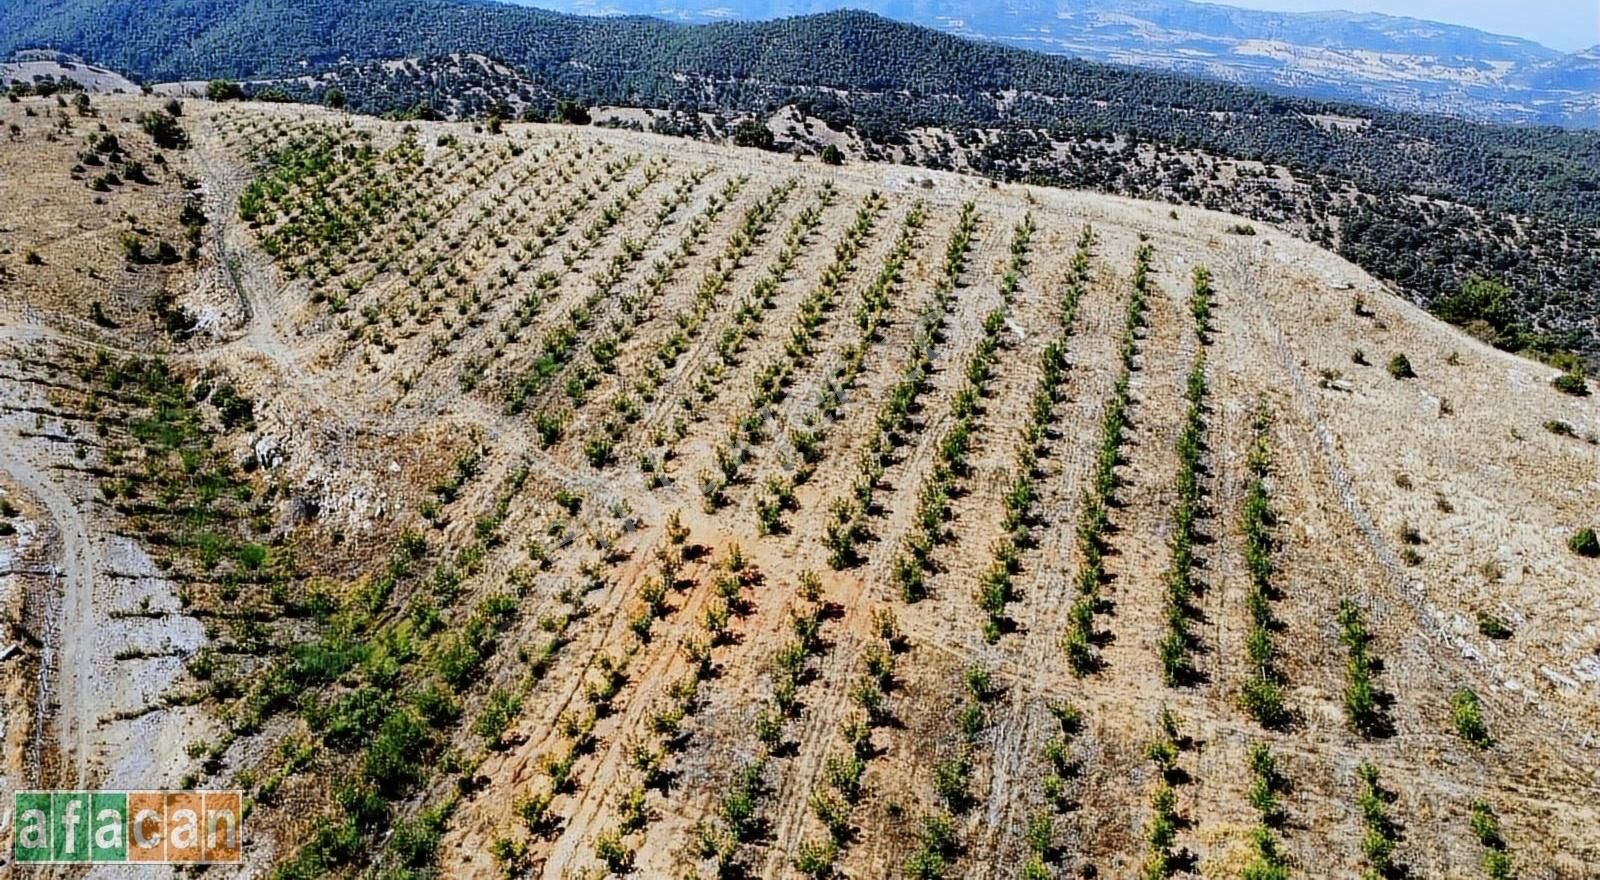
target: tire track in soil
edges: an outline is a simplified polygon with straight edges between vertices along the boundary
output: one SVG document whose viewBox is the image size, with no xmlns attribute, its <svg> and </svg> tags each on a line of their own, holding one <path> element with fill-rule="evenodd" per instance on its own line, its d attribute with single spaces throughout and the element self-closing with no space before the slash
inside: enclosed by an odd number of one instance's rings
<svg viewBox="0 0 1600 880">
<path fill-rule="evenodd" d="M 806 236 L 806 241 L 792 267 L 780 282 L 771 308 L 766 310 L 744 343 L 735 363 L 728 367 L 721 380 L 713 386 L 713 399 L 702 403 L 690 423 L 683 439 L 668 444 L 671 460 L 705 460 L 707 453 L 728 437 L 736 413 L 751 399 L 756 374 L 774 360 L 757 358 L 757 347 L 771 347 L 791 325 L 803 302 L 814 291 L 811 281 L 832 259 L 834 239 L 822 238 L 825 229 L 846 226 L 859 205 L 836 191 L 833 203 L 824 213 L 818 226 Z M 720 357 L 707 355 L 696 361 L 696 375 L 704 375 L 704 368 L 720 364 Z M 761 455 L 761 449 L 770 449 L 774 440 L 770 437 L 761 448 L 751 448 L 752 462 Z M 734 304 L 746 297 L 753 283 L 742 288 L 731 299 Z M 746 467 L 734 485 L 752 482 Z M 731 497 L 722 507 L 731 514 L 733 506 Z M 764 264 L 758 280 L 768 276 Z"/>
<path fill-rule="evenodd" d="M 1039 466 L 1045 471 L 1033 509 L 1039 523 L 1031 530 L 1037 545 L 1024 557 L 1028 572 L 1020 581 L 1021 598 L 1014 608 L 1019 632 L 999 645 L 999 655 L 1013 658 L 1026 669 L 1063 664 L 1058 638 L 1067 625 L 1065 613 L 1075 598 L 1073 553 L 1079 494 L 1088 481 L 1093 452 L 1073 429 L 1098 422 L 1101 402 L 1110 391 L 1115 376 L 1107 366 L 1116 362 L 1116 342 L 1126 307 L 1115 277 L 1108 277 L 1092 248 L 1090 271 L 1070 334 L 1064 336 L 1068 365 L 1048 443 L 1050 454 L 1040 457 Z M 993 726 L 1001 733 L 995 740 L 994 777 L 1027 781 L 1037 769 L 1034 748 L 1049 738 L 1056 726 L 1031 682 L 1019 681 L 1007 690 L 1009 704 Z M 987 825 L 990 831 L 983 851 L 999 858 L 979 867 L 990 876 L 999 863 L 1023 860 L 1019 831 L 1028 819 L 1023 810 L 1037 800 L 1029 793 L 1010 796 L 1005 788 L 990 789 Z M 1057 295 L 1071 277 L 1052 282 L 1048 296 Z"/>
<path fill-rule="evenodd" d="M 963 366 L 981 338 L 983 318 L 1001 303 L 998 282 L 1009 262 L 1010 228 L 1021 219 L 1024 210 L 997 211 L 990 205 L 978 213 L 978 226 L 944 325 L 945 339 L 935 349 L 928 387 L 918 399 L 921 419 L 914 441 L 901 447 L 900 460 L 887 468 L 876 504 L 884 512 L 870 521 L 874 537 L 865 548 L 862 566 L 835 579 L 847 592 L 842 603 L 847 611 L 839 629 L 858 636 L 867 630 L 872 609 L 888 606 L 905 622 L 913 613 L 901 607 L 897 596 L 888 600 L 882 595 L 894 549 L 910 524 L 923 472 L 929 467 L 948 424 L 950 403 L 964 382 Z M 854 844 L 840 857 L 843 862 L 877 866 L 886 859 L 883 829 L 870 825 L 871 799 L 880 790 L 873 784 L 884 772 L 868 764 L 862 801 L 856 807 L 857 834 Z M 819 738 L 834 730 L 850 705 L 844 684 L 856 665 L 857 653 L 852 650 L 847 657 L 840 654 L 828 668 L 819 670 L 818 679 L 826 683 L 826 701 L 819 701 L 815 715 Z M 855 458 L 841 455 L 829 477 L 820 468 L 815 482 L 822 498 L 832 497 L 847 488 Z M 835 436 L 863 437 L 876 408 L 866 407 L 856 414 L 862 425 L 842 424 L 835 429 Z M 880 756 L 893 751 L 894 728 L 879 731 Z M 807 792 L 814 785 L 821 756 L 805 763 L 811 774 L 801 779 Z M 824 549 L 812 542 L 817 560 L 825 557 Z M 890 373 L 886 381 L 895 382 L 899 373 Z M 832 491 L 820 492 L 830 482 Z M 914 327 L 915 315 L 907 323 Z M 918 650 L 915 640 L 910 651 Z"/>
<path fill-rule="evenodd" d="M 824 561 L 826 554 L 811 529 L 797 529 L 784 539 L 784 556 L 812 560 L 826 587 L 825 599 L 843 610 L 825 629 L 834 646 L 815 666 L 814 699 L 795 735 L 793 755 L 769 802 L 781 805 L 772 825 L 772 839 L 788 841 L 786 847 L 772 847 L 764 863 L 764 876 L 773 876 L 792 860 L 795 847 L 807 837 L 800 830 L 810 824 L 808 799 L 847 702 L 841 684 L 858 664 L 859 651 L 874 608 L 872 566 L 839 572 L 830 571 Z M 855 463 L 850 440 L 861 438 L 874 416 L 883 390 L 898 381 L 905 359 L 870 358 L 849 398 L 861 406 L 848 406 L 828 434 L 834 447 L 804 488 L 802 509 L 817 509 L 847 485 Z M 900 303 L 882 329 L 884 337 L 875 344 L 883 351 L 907 352 L 919 318 L 933 301 L 931 290 L 914 305 L 904 302 L 907 286 L 932 286 L 928 263 L 942 261 L 943 247 L 955 225 L 955 209 L 930 214 L 899 285 Z M 958 345 L 952 325 L 963 319 L 982 323 L 976 304 L 961 310 L 966 280 L 951 299 L 945 340 L 936 347 L 929 387 L 923 394 L 922 412 L 935 412 L 933 400 L 944 388 L 943 404 L 954 394 L 957 374 L 947 367 Z M 913 456 L 909 443 L 900 462 L 890 468 L 882 483 L 896 494 L 905 489 L 905 479 L 894 475 Z M 980 214 L 973 251 L 997 247 L 988 241 L 995 219 Z M 856 270 L 864 288 L 877 273 L 872 263 L 862 262 Z M 963 280 L 973 275 L 974 258 L 969 252 Z M 881 516 L 874 531 L 881 534 L 874 547 L 885 544 Z M 880 502 L 891 517 L 897 508 L 892 501 Z M 928 442 L 926 425 L 918 432 L 919 442 Z M 855 325 L 846 323 L 845 338 L 852 338 Z M 969 334 L 965 349 L 976 345 L 976 336 Z M 885 235 L 888 245 L 898 235 Z"/>
<path fill-rule="evenodd" d="M 45 766 L 43 737 L 53 726 L 63 760 L 70 756 L 71 780 L 76 788 L 89 785 L 89 735 L 98 723 L 85 696 L 91 690 L 83 679 L 93 671 L 91 638 L 96 631 L 93 581 L 101 567 L 98 548 L 90 536 L 76 501 L 54 480 L 39 471 L 23 454 L 24 442 L 19 438 L 0 445 L 0 469 L 42 504 L 47 511 L 59 543 L 60 561 L 37 619 L 45 621 L 45 629 L 39 635 L 44 647 L 41 653 L 36 704 L 40 713 L 34 722 L 33 759 L 39 767 Z M 45 711 L 51 706 L 72 708 L 66 713 Z"/>
<path fill-rule="evenodd" d="M 983 667 L 1027 633 L 1008 633 L 995 645 L 985 644 L 979 623 L 985 615 L 974 599 L 974 590 L 990 561 L 989 525 L 1001 520 L 1002 503 L 1039 377 L 1038 361 L 1043 348 L 1059 336 L 1059 279 L 1040 279 L 1034 270 L 1040 254 L 1059 248 L 1062 242 L 1044 240 L 1060 230 L 1038 230 L 1011 306 L 1007 307 L 1004 340 L 992 362 L 981 409 L 974 422 L 968 475 L 962 482 L 963 491 L 952 500 L 948 527 L 953 536 L 934 554 L 940 569 L 928 577 L 929 594 L 914 611 L 936 620 L 935 641 L 958 648 Z M 1024 726 L 1011 714 L 996 714 L 991 706 L 989 719 L 972 754 L 974 786 L 987 788 L 987 794 L 978 799 L 985 808 L 954 817 L 967 853 L 994 853 L 997 838 L 1008 830 L 1003 826 Z M 995 865 L 984 859 L 963 859 L 965 876 L 984 877 Z M 1020 602 L 1009 605 L 1007 613 L 1015 621 Z M 1023 563 L 1031 575 L 1039 572 L 1038 565 Z"/>
</svg>

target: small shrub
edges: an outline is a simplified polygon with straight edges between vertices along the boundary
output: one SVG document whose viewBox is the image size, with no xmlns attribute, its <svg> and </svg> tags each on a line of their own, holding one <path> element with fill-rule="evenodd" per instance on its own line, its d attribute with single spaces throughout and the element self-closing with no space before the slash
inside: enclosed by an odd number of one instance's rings
<svg viewBox="0 0 1600 880">
<path fill-rule="evenodd" d="M 596 468 L 603 468 L 613 461 L 613 444 L 611 440 L 603 436 L 595 436 L 587 439 L 584 444 L 584 454 L 589 464 Z"/>
<path fill-rule="evenodd" d="M 1394 355 L 1387 364 L 1387 370 L 1392 377 L 1398 380 L 1413 379 L 1416 375 L 1406 355 L 1402 353 Z"/>
<path fill-rule="evenodd" d="M 1582 557 L 1593 558 L 1600 557 L 1600 537 L 1597 537 L 1596 530 L 1590 526 L 1576 532 L 1569 538 L 1568 545 L 1570 551 Z"/>
<path fill-rule="evenodd" d="M 1480 799 L 1472 804 L 1470 821 L 1472 832 L 1484 849 L 1483 862 L 1485 873 L 1493 880 L 1509 880 L 1516 875 L 1508 847 L 1501 830 L 1498 818 L 1491 806 Z"/>
<path fill-rule="evenodd" d="M 1511 637 L 1513 632 L 1506 622 L 1497 616 L 1480 611 L 1477 616 L 1477 623 L 1480 634 L 1490 639 L 1503 640 Z"/>
<path fill-rule="evenodd" d="M 611 830 L 601 834 L 596 840 L 595 855 L 613 874 L 626 874 L 631 870 L 634 856 L 633 851 L 626 846 L 617 831 Z"/>
<path fill-rule="evenodd" d="M 732 140 L 735 145 L 743 147 L 751 147 L 764 150 L 772 150 L 774 146 L 774 137 L 770 129 L 763 123 L 757 120 L 746 120 L 739 123 L 734 132 Z"/>
<path fill-rule="evenodd" d="M 1575 367 L 1552 380 L 1551 384 L 1557 390 L 1573 396 L 1584 397 L 1589 395 L 1589 391 L 1585 376 L 1581 369 Z"/>
<path fill-rule="evenodd" d="M 1451 698 L 1452 718 L 1457 733 L 1464 740 L 1479 748 L 1486 748 L 1493 743 L 1483 718 L 1479 699 L 1471 689 L 1461 689 L 1454 693 Z"/>
<path fill-rule="evenodd" d="M 1281 728 L 1288 723 L 1289 713 L 1284 701 L 1283 689 L 1274 681 L 1264 676 L 1257 675 L 1247 679 L 1241 690 L 1240 700 L 1244 708 L 1258 723 L 1267 728 Z"/>
<path fill-rule="evenodd" d="M 821 842 L 811 841 L 802 842 L 797 848 L 793 861 L 794 868 L 805 876 L 812 878 L 825 878 L 833 875 L 835 862 L 838 852 L 836 844 L 830 840 Z"/>
<path fill-rule="evenodd" d="M 242 100 L 244 96 L 243 90 L 238 83 L 221 79 L 217 79 L 208 82 L 205 92 L 207 98 L 214 101 Z"/>
<path fill-rule="evenodd" d="M 504 732 L 509 728 L 521 711 L 522 705 L 520 696 L 513 692 L 496 689 L 490 695 L 482 712 L 474 723 L 474 731 L 490 743 L 492 747 L 498 747 Z"/>
<path fill-rule="evenodd" d="M 163 111 L 151 111 L 143 114 L 140 118 L 141 127 L 159 149 L 183 149 L 188 147 L 190 142 L 187 134 L 177 120 L 176 115 Z"/>
</svg>

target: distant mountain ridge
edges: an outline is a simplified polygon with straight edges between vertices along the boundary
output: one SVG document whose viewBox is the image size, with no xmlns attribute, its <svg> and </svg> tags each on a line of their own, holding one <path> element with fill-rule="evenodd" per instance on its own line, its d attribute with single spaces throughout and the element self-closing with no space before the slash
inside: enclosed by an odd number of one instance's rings
<svg viewBox="0 0 1600 880">
<path fill-rule="evenodd" d="M 1377 13 L 1325 12 L 1283 13 L 1180 0 L 1017 0 L 996 4 L 974 4 L 947 0 L 531 0 L 536 6 L 586 15 L 645 15 L 692 23 L 722 20 L 759 20 L 819 13 L 848 6 L 962 35 L 1053 53 L 1193 74 L 1312 97 L 1360 101 L 1394 109 L 1441 113 L 1497 122 L 1600 126 L 1600 49 L 1568 55 L 1530 40 L 1455 25 Z"/>
</svg>

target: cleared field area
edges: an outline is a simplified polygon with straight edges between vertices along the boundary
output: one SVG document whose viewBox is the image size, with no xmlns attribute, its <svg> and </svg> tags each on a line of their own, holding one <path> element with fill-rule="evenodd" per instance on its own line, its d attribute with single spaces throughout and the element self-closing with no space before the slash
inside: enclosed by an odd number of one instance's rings
<svg viewBox="0 0 1600 880">
<path fill-rule="evenodd" d="M 257 875 L 639 877 L 1485 876 L 1588 877 L 1599 867 L 1600 566 L 1576 536 L 1600 518 L 1594 402 L 1551 387 L 1557 371 L 1492 350 L 1430 318 L 1328 252 L 1226 215 L 884 165 L 834 166 L 635 133 L 559 126 L 383 122 L 300 106 L 190 103 L 174 118 L 185 144 L 157 146 L 158 98 L 95 97 L 88 113 L 39 97 L 1 106 L 0 169 L 28 169 L 42 184 L 0 174 L 0 200 L 41 213 L 0 227 L 0 431 L 4 431 L 0 603 L 28 638 L 4 667 L 6 778 L 14 788 L 69 782 L 243 787 L 254 804 L 248 856 Z M 106 190 L 70 168 L 110 133 L 151 179 Z M 127 238 L 194 248 L 146 259 Z"/>
</svg>

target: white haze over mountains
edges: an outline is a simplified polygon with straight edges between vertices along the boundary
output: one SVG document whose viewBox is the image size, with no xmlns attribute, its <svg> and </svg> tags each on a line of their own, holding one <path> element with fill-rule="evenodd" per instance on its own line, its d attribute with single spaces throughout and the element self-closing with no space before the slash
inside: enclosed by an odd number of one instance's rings
<svg viewBox="0 0 1600 880">
<path fill-rule="evenodd" d="M 1357 12 L 1375 12 L 1442 22 L 1530 39 L 1563 51 L 1579 51 L 1600 44 L 1600 4 L 1591 0 L 1422 0 L 1231 0 L 1232 5 L 1255 9 L 1294 12 L 1313 12 L 1339 9 Z"/>
</svg>

